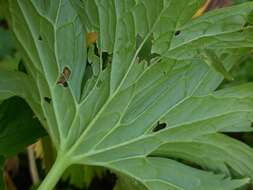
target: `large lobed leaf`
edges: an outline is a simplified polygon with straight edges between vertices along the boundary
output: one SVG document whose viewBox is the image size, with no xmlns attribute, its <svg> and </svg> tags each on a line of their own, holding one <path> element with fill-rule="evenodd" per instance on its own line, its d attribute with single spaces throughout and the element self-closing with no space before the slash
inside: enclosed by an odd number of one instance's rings
<svg viewBox="0 0 253 190">
<path fill-rule="evenodd" d="M 9 0 L 13 30 L 25 57 L 29 79 L 35 84 L 28 88 L 36 101 L 30 101 L 31 107 L 35 110 L 51 137 L 61 156 L 56 160 L 67 159 L 66 165 L 77 164 L 97 165 L 109 168 L 138 181 L 144 189 L 235 189 L 247 183 L 247 178 L 239 180 L 229 178 L 231 168 L 241 177 L 252 177 L 252 149 L 241 143 L 218 133 L 221 132 L 251 131 L 250 124 L 253 119 L 253 101 L 252 96 L 253 84 L 213 92 L 222 80 L 222 76 L 204 63 L 199 54 L 206 50 L 212 51 L 228 70 L 242 57 L 244 50 L 239 48 L 253 47 L 252 26 L 247 24 L 248 16 L 253 12 L 253 4 L 249 3 L 211 12 L 197 19 L 191 19 L 195 12 L 202 4 L 203 0 L 159 0 L 155 1 L 145 0 L 88 0 L 84 1 L 72 0 L 38 1 L 27 1 Z M 91 31 L 99 32 L 98 45 L 101 66 L 108 65 L 104 70 L 100 69 L 99 76 L 92 77 L 82 85 L 86 65 L 85 34 Z M 178 158 L 194 162 L 200 166 L 225 174 L 217 175 L 206 171 L 195 169 L 171 159 Z M 149 42 L 153 42 L 150 53 L 155 58 L 146 62 L 138 59 L 140 51 Z M 112 62 L 102 64 L 103 52 L 112 54 Z M 11 87 L 2 85 L 2 91 L 9 92 Z M 21 93 L 15 87 L 13 93 Z M 12 80 L 7 75 L 5 81 Z M 207 161 L 202 160 L 207 157 Z"/>
</svg>

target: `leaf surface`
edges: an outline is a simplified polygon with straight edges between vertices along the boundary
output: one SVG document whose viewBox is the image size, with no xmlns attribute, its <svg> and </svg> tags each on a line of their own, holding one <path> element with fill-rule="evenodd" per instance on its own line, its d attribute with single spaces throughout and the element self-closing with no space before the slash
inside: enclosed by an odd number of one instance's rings
<svg viewBox="0 0 253 190">
<path fill-rule="evenodd" d="M 59 152 L 68 159 L 68 164 L 81 164 L 106 167 L 136 180 L 149 190 L 164 189 L 235 189 L 248 183 L 248 179 L 232 179 L 227 176 L 199 170 L 163 156 L 156 158 L 150 157 L 160 148 L 171 143 L 179 143 L 209 140 L 220 132 L 252 131 L 249 126 L 253 119 L 252 83 L 230 89 L 215 91 L 223 79 L 222 75 L 206 65 L 199 54 L 204 50 L 212 50 L 224 66 L 222 73 L 226 73 L 242 56 L 244 51 L 253 46 L 252 26 L 244 26 L 253 9 L 253 2 L 211 12 L 192 20 L 193 15 L 205 1 L 199 0 L 160 0 L 156 1 L 144 0 L 89 0 L 83 1 L 69 0 L 43 1 L 25 1 L 9 0 L 12 17 L 12 27 L 18 41 L 21 45 L 30 77 L 36 82 L 35 91 L 41 103 L 42 116 L 46 118 L 46 128 Z M 86 60 L 85 37 L 87 32 L 98 32 L 98 47 L 96 56 L 88 54 L 88 61 L 107 68 L 92 68 L 94 75 L 87 79 L 85 75 Z M 251 168 L 246 167 L 239 171 L 240 178 L 250 177 Z M 209 169 L 220 168 L 226 175 L 223 164 L 228 157 L 222 156 L 218 165 Z M 144 46 L 150 55 L 150 59 L 142 60 L 141 51 Z M 248 150 L 242 163 L 250 163 L 246 159 L 253 151 L 243 146 L 241 151 Z M 110 58 L 106 63 L 102 62 L 105 55 Z M 213 151 L 217 152 L 219 148 L 211 146 Z M 234 158 L 232 164 L 239 162 Z M 221 136 L 221 142 L 225 141 Z"/>
<path fill-rule="evenodd" d="M 163 145 L 151 155 L 160 157 L 161 156 L 178 158 L 186 160 L 191 161 L 205 168 L 225 173 L 228 175 L 243 175 L 252 176 L 252 159 L 253 157 L 251 148 L 241 142 L 221 134 L 210 134 L 198 137 L 190 141 L 186 140 L 184 143 L 183 139 L 180 143 L 174 142 L 169 143 Z M 212 156 L 214 155 L 220 155 L 218 156 Z"/>
<path fill-rule="evenodd" d="M 211 173 L 198 170 L 169 159 L 159 158 L 133 158 L 135 159 L 126 160 L 110 163 L 110 167 L 117 169 L 118 171 L 122 171 L 126 172 L 133 177 L 136 177 L 136 179 L 143 182 L 147 189 L 172 190 L 180 190 L 184 189 L 189 190 L 200 190 L 223 189 L 235 189 L 243 185 L 248 182 L 248 179 L 231 181 L 228 179 L 224 179 L 224 176 L 220 175 L 214 175 Z"/>
</svg>

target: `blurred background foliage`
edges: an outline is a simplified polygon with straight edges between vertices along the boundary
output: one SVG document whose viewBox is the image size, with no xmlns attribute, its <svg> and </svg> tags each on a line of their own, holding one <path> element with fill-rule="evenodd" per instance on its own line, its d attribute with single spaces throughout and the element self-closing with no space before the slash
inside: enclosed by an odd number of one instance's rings
<svg viewBox="0 0 253 190">
<path fill-rule="evenodd" d="M 0 174 L 4 174 L 0 179 L 0 190 L 4 189 L 4 183 L 7 190 L 19 190 L 36 189 L 36 186 L 45 175 L 50 168 L 55 158 L 55 152 L 48 137 L 39 122 L 35 117 L 32 111 L 24 100 L 15 97 L 10 99 L 0 102 Z M 86 166 L 74 165 L 66 171 L 56 189 L 65 190 L 76 190 L 81 189 L 94 190 L 98 189 L 109 190 L 113 189 L 116 180 L 116 176 L 103 168 L 93 168 Z M 9 29 L 8 22 L 8 13 L 5 0 L 0 0 L 0 70 L 3 68 L 13 70 L 25 71 L 21 58 L 17 50 L 12 34 Z M 225 81 L 221 84 L 221 88 L 225 87 L 253 81 L 253 50 L 252 53 L 244 57 L 231 71 L 234 81 Z M 236 4 L 245 2 L 250 0 L 208 0 L 205 8 L 197 15 L 199 16 L 208 10 L 221 7 L 225 5 Z M 235 133 L 230 135 L 235 137 L 245 142 L 253 147 L 253 133 Z M 90 43 L 96 42 L 96 34 L 93 33 L 88 36 Z M 150 52 L 148 47 L 142 51 Z M 248 186 L 248 190 L 253 188 Z M 29 145 L 29 148 L 25 148 Z"/>
</svg>

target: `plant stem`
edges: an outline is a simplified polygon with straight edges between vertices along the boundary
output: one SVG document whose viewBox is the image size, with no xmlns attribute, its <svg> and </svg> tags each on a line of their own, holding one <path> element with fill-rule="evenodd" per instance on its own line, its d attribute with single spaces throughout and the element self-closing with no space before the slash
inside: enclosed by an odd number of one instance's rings
<svg viewBox="0 0 253 190">
<path fill-rule="evenodd" d="M 40 181 L 37 168 L 36 163 L 36 159 L 34 155 L 34 145 L 30 145 L 27 149 L 29 164 L 29 168 L 32 181 L 34 185 L 38 184 Z"/>
<path fill-rule="evenodd" d="M 58 154 L 57 158 L 55 162 L 44 180 L 43 181 L 39 187 L 38 190 L 53 190 L 53 189 L 56 185 L 62 175 L 65 170 L 70 165 L 68 159 L 61 154 Z"/>
</svg>

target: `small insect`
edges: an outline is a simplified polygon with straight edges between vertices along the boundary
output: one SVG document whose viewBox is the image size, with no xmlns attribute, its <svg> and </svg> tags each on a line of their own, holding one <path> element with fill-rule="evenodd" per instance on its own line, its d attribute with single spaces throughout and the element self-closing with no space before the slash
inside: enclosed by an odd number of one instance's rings
<svg viewBox="0 0 253 190">
<path fill-rule="evenodd" d="M 166 128 L 167 124 L 165 123 L 161 123 L 158 121 L 156 126 L 154 127 L 152 131 L 155 132 L 162 130 L 162 129 Z"/>
<path fill-rule="evenodd" d="M 61 77 L 60 75 L 58 82 L 57 80 L 57 84 L 62 84 L 64 87 L 68 87 L 68 82 L 67 82 L 70 76 L 71 72 L 69 68 L 68 67 L 64 67 L 62 74 L 61 72 Z"/>
</svg>

